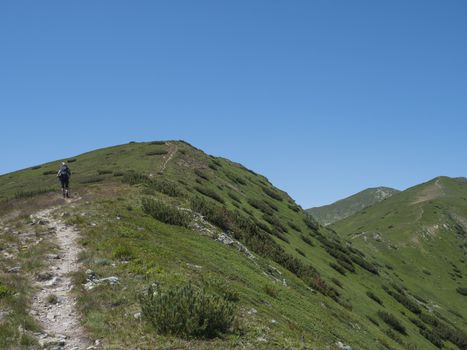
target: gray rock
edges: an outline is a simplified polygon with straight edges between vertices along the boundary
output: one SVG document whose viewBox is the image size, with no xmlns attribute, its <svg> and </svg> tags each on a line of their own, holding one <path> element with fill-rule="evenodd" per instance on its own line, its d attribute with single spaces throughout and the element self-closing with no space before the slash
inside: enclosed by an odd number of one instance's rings
<svg viewBox="0 0 467 350">
<path fill-rule="evenodd" d="M 20 266 L 17 266 L 13 267 L 7 270 L 7 273 L 18 273 L 21 269 L 21 267 Z"/>
</svg>

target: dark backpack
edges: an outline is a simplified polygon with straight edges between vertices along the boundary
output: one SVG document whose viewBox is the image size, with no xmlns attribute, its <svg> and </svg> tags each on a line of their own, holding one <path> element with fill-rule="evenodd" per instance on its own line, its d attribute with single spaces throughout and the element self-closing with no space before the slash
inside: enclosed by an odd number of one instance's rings
<svg viewBox="0 0 467 350">
<path fill-rule="evenodd" d="M 71 172 L 69 168 L 67 167 L 69 166 L 64 165 L 62 166 L 61 167 L 59 171 L 59 176 L 62 178 L 66 178 L 70 176 Z"/>
</svg>

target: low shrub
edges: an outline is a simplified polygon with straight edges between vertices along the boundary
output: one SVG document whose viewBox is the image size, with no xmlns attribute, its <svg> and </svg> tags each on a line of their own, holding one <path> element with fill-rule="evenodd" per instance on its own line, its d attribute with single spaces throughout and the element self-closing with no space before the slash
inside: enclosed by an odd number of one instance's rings
<svg viewBox="0 0 467 350">
<path fill-rule="evenodd" d="M 297 225 L 294 223 L 289 221 L 288 223 L 289 227 L 290 227 L 294 230 L 298 232 L 302 232 L 301 228 Z"/>
<path fill-rule="evenodd" d="M 277 237 L 283 241 L 287 243 L 290 243 L 290 241 L 287 236 L 283 235 L 285 234 L 277 230 L 275 231 L 273 231 L 273 235 Z"/>
<path fill-rule="evenodd" d="M 378 327 L 379 327 L 379 322 L 374 318 L 370 316 L 367 316 L 367 319 L 371 322 Z"/>
<path fill-rule="evenodd" d="M 41 168 L 43 166 L 40 165 L 35 166 L 31 167 L 31 170 L 36 170 Z"/>
<path fill-rule="evenodd" d="M 236 202 L 240 203 L 241 201 L 239 197 L 234 193 L 232 192 L 228 192 L 228 196 Z"/>
<path fill-rule="evenodd" d="M 222 204 L 226 203 L 225 202 L 223 198 L 216 192 L 213 190 L 209 188 L 199 186 L 195 186 L 195 190 L 204 195 L 213 199 Z"/>
<path fill-rule="evenodd" d="M 101 182 L 105 179 L 104 178 L 96 176 L 90 176 L 85 178 L 80 181 L 80 184 L 89 184 Z"/>
<path fill-rule="evenodd" d="M 303 255 L 301 256 L 306 257 L 306 254 L 303 252 L 304 251 L 298 248 L 294 249 L 296 250 L 298 254 Z"/>
<path fill-rule="evenodd" d="M 274 286 L 270 284 L 265 284 L 263 287 L 263 291 L 268 295 L 273 298 L 277 299 L 279 295 L 279 290 Z"/>
<path fill-rule="evenodd" d="M 54 191 L 54 189 L 50 188 L 46 188 L 44 189 L 40 189 L 36 190 L 26 191 L 21 190 L 15 193 L 14 196 L 15 199 L 20 199 L 29 198 L 42 194 Z"/>
<path fill-rule="evenodd" d="M 387 335 L 396 342 L 401 345 L 405 344 L 404 343 L 401 337 L 392 330 L 390 329 L 386 329 L 388 330 L 385 330 L 386 335 Z"/>
<path fill-rule="evenodd" d="M 53 175 L 57 174 L 57 171 L 53 170 L 47 170 L 49 171 L 44 171 L 42 174 L 46 176 L 47 175 Z"/>
<path fill-rule="evenodd" d="M 161 149 L 160 150 L 156 150 L 150 151 L 145 153 L 146 156 L 154 156 L 165 155 L 169 152 L 167 150 Z"/>
<path fill-rule="evenodd" d="M 312 230 L 317 231 L 319 230 L 319 225 L 317 221 L 310 215 L 309 214 L 305 214 L 304 218 L 304 222 L 306 225 L 306 226 Z"/>
<path fill-rule="evenodd" d="M 282 201 L 283 199 L 281 195 L 274 190 L 268 187 L 262 187 L 263 192 L 269 196 L 270 197 L 278 201 Z"/>
<path fill-rule="evenodd" d="M 244 186 L 245 185 L 248 183 L 241 177 L 236 175 L 236 174 L 229 172 L 226 171 L 224 172 L 227 178 L 234 182 Z"/>
<path fill-rule="evenodd" d="M 188 227 L 191 221 L 191 215 L 188 213 L 170 205 L 164 203 L 160 201 L 149 198 L 142 198 L 142 207 L 144 212 L 150 215 L 154 218 L 158 220 L 167 224 Z"/>
<path fill-rule="evenodd" d="M 467 288 L 465 287 L 460 287 L 456 288 L 456 291 L 460 294 L 464 296 L 467 296 Z"/>
<path fill-rule="evenodd" d="M 75 158 L 71 158 L 73 159 L 68 159 L 67 162 L 69 163 L 73 163 L 77 161 L 77 159 Z"/>
<path fill-rule="evenodd" d="M 120 245 L 113 250 L 112 254 L 113 258 L 114 258 L 121 261 L 128 261 L 133 259 L 134 257 L 134 253 L 132 249 L 128 246 Z"/>
<path fill-rule="evenodd" d="M 152 141 L 148 144 L 153 145 L 164 145 L 167 143 L 164 141 Z"/>
<path fill-rule="evenodd" d="M 252 207 L 259 210 L 264 214 L 268 215 L 272 215 L 275 213 L 274 212 L 264 201 L 253 198 L 249 198 L 247 201 Z"/>
<path fill-rule="evenodd" d="M 419 329 L 420 334 L 432 343 L 432 344 L 441 349 L 442 348 L 444 343 L 442 339 L 435 333 L 425 329 Z"/>
<path fill-rule="evenodd" d="M 288 229 L 277 217 L 270 215 L 268 215 L 264 214 L 263 217 L 264 220 L 270 224 L 275 228 L 282 233 L 288 233 Z"/>
<path fill-rule="evenodd" d="M 406 333 L 406 329 L 398 319 L 393 315 L 387 312 L 383 311 L 378 311 L 378 316 L 389 326 L 398 332 L 405 335 Z"/>
<path fill-rule="evenodd" d="M 314 246 L 314 244 L 311 239 L 311 238 L 306 236 L 302 234 L 301 233 L 300 237 L 305 243 L 311 246 Z"/>
<path fill-rule="evenodd" d="M 367 291 L 366 294 L 368 297 L 380 305 L 383 305 L 383 303 L 381 299 L 371 291 Z"/>
<path fill-rule="evenodd" d="M 342 289 L 343 289 L 343 285 L 341 281 L 334 277 L 332 277 L 331 280 L 333 283 Z"/>
<path fill-rule="evenodd" d="M 389 289 L 385 291 L 390 295 L 397 301 L 409 310 L 416 314 L 420 314 L 421 310 L 417 303 L 408 297 L 403 290 L 399 289 L 402 293 L 398 292 Z"/>
<path fill-rule="evenodd" d="M 154 178 L 155 179 L 150 179 L 146 181 L 146 185 L 149 191 L 150 190 L 154 190 L 158 192 L 162 193 L 171 197 L 179 197 L 183 196 L 183 192 L 179 186 L 175 183 L 164 179 Z"/>
<path fill-rule="evenodd" d="M 97 170 L 98 175 L 103 175 L 112 174 L 113 172 L 112 170 L 104 169 L 99 169 L 101 170 Z"/>
<path fill-rule="evenodd" d="M 158 334 L 167 334 L 184 337 L 213 338 L 228 331 L 231 327 L 235 318 L 235 305 L 218 296 L 207 294 L 204 289 L 196 289 L 190 284 L 170 289 L 162 290 L 156 286 L 149 287 L 146 294 L 140 297 L 140 301 L 143 317 L 150 322 Z"/>
<path fill-rule="evenodd" d="M 344 276 L 346 275 L 346 269 L 339 265 L 332 262 L 328 264 L 330 265 L 330 267 L 337 271 L 339 273 Z"/>
<path fill-rule="evenodd" d="M 294 212 L 298 212 L 296 213 L 300 212 L 300 208 L 296 205 L 290 204 L 288 204 L 288 208 L 294 211 Z"/>
<path fill-rule="evenodd" d="M 194 172 L 197 176 L 207 181 L 211 180 L 210 179 L 209 177 L 203 170 L 199 169 L 195 169 Z"/>
<path fill-rule="evenodd" d="M 3 298 L 5 298 L 13 295 L 14 294 L 13 290 L 12 290 L 8 287 L 4 285 L 0 284 L 0 301 Z"/>
<path fill-rule="evenodd" d="M 114 171 L 113 174 L 114 177 L 120 177 L 124 176 L 124 172 L 120 171 Z"/>
</svg>

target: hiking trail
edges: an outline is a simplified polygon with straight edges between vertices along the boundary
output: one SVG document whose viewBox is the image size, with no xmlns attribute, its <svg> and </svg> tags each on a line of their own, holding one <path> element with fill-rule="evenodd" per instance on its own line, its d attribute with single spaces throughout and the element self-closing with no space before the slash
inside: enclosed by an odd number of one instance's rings
<svg viewBox="0 0 467 350">
<path fill-rule="evenodd" d="M 42 328 L 42 332 L 39 336 L 39 343 L 43 349 L 70 350 L 95 349 L 87 338 L 81 326 L 76 308 L 76 299 L 72 294 L 73 284 L 70 274 L 79 270 L 78 256 L 80 252 L 80 247 L 77 241 L 79 237 L 79 231 L 75 228 L 66 224 L 54 214 L 58 208 L 51 208 L 34 213 L 32 219 L 48 228 L 51 235 L 54 235 L 54 240 L 58 248 L 58 254 L 48 254 L 46 268 L 38 275 L 34 284 L 38 291 L 33 298 L 31 314 L 35 317 Z"/>
<path fill-rule="evenodd" d="M 178 146 L 176 144 L 168 143 L 167 144 L 170 148 L 171 146 L 171 149 L 167 157 L 164 161 L 159 171 L 159 173 L 163 173 L 165 170 L 170 160 L 172 160 L 172 159 L 178 150 Z"/>
</svg>

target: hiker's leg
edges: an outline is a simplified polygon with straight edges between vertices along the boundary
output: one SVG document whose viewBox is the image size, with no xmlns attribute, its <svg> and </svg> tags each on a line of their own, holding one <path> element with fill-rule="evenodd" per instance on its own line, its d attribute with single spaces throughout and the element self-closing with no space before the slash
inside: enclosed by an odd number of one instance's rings
<svg viewBox="0 0 467 350">
<path fill-rule="evenodd" d="M 65 193 L 67 198 L 69 198 L 69 178 L 66 178 L 65 183 Z"/>
</svg>

